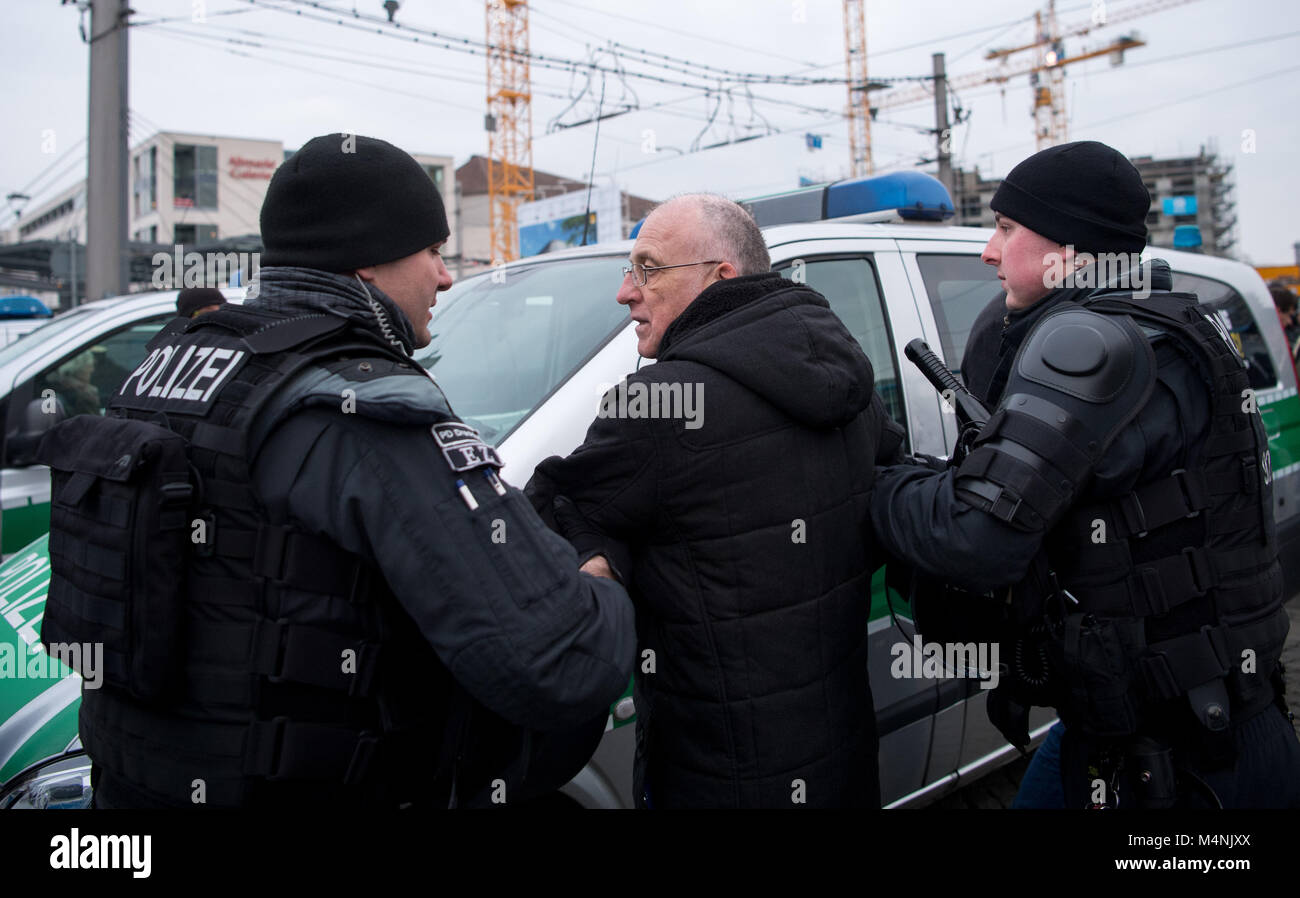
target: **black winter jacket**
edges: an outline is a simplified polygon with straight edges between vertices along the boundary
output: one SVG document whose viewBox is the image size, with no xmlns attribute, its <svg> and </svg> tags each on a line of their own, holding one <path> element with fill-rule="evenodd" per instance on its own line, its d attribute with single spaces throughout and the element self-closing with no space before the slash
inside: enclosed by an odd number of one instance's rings
<svg viewBox="0 0 1300 898">
<path fill-rule="evenodd" d="M 540 464 L 527 490 L 536 507 L 546 511 L 557 494 L 570 498 L 597 529 L 628 546 L 627 583 L 637 607 L 639 661 L 636 676 L 638 802 L 660 807 L 878 806 L 877 743 L 866 656 L 873 552 L 866 519 L 873 469 L 862 461 L 897 448 L 901 436 L 875 393 L 870 362 L 819 293 L 770 273 L 719 281 L 702 292 L 664 334 L 658 362 L 642 369 L 606 395 L 602 408 L 615 414 L 596 418 L 581 446 L 567 458 L 551 457 Z M 643 417 L 619 404 L 654 385 L 678 385 L 702 399 L 696 417 Z"/>
</svg>

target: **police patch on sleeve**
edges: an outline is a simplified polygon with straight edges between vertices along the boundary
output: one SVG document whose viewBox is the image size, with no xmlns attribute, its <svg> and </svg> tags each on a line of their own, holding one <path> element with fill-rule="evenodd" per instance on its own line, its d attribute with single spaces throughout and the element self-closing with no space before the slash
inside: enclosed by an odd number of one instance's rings
<svg viewBox="0 0 1300 898">
<path fill-rule="evenodd" d="M 458 473 L 489 465 L 498 469 L 504 465 L 495 450 L 484 442 L 476 429 L 462 422 L 449 421 L 433 425 L 431 431 L 435 441 L 439 446 L 450 467 Z"/>
</svg>

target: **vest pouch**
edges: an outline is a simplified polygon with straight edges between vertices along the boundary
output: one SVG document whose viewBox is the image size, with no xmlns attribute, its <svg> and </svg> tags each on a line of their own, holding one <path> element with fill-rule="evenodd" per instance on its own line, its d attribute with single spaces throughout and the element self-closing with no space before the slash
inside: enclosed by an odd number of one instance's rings
<svg viewBox="0 0 1300 898">
<path fill-rule="evenodd" d="M 1234 719 L 1244 719 L 1277 698 L 1278 692 L 1271 675 L 1279 668 L 1290 626 L 1287 609 L 1278 601 L 1269 603 L 1263 608 L 1240 614 L 1221 614 L 1220 621 L 1229 631 L 1229 672 L 1227 680 L 1232 702 Z M 1280 571 L 1274 566 L 1269 577 L 1280 581 Z M 1277 596 L 1280 588 L 1264 594 Z"/>
<path fill-rule="evenodd" d="M 1072 710 L 1080 716 L 1079 723 L 1088 734 L 1105 737 L 1120 737 L 1136 732 L 1137 714 L 1131 686 L 1133 672 L 1115 622 L 1088 614 L 1076 613 L 1066 616 L 1064 622 L 1063 663 L 1071 697 Z"/>
<path fill-rule="evenodd" d="M 58 424 L 42 439 L 37 458 L 51 469 L 50 583 L 41 636 L 47 647 L 57 644 L 102 645 L 102 683 L 150 703 L 165 700 L 179 685 L 178 669 L 182 653 L 185 564 L 191 487 L 186 440 L 155 424 L 136 419 L 79 415 Z"/>
</svg>

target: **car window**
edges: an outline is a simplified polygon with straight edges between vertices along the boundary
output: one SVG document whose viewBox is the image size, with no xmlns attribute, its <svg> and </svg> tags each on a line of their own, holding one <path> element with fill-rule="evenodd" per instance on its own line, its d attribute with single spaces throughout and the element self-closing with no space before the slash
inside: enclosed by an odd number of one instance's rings
<svg viewBox="0 0 1300 898">
<path fill-rule="evenodd" d="M 414 356 L 437 378 L 458 416 L 477 428 L 488 443 L 499 444 L 534 408 L 598 350 L 628 319 L 628 309 L 616 302 L 625 257 L 613 256 L 548 262 L 502 269 L 462 282 L 440 298 L 430 327 L 432 342 Z"/>
<path fill-rule="evenodd" d="M 972 326 L 977 316 L 992 300 L 1003 292 L 994 267 L 983 263 L 977 255 L 917 254 L 917 262 L 934 314 L 944 360 L 954 372 L 958 374 Z"/>
<path fill-rule="evenodd" d="M 1196 293 L 1201 306 L 1220 320 L 1248 364 L 1247 371 L 1251 387 L 1257 389 L 1271 388 L 1277 384 L 1277 374 L 1265 340 L 1245 300 L 1234 288 L 1223 282 L 1202 276 L 1173 272 L 1173 291 Z"/>
<path fill-rule="evenodd" d="M 144 357 L 146 345 L 165 324 L 174 318 L 174 314 L 166 314 L 132 324 L 106 335 L 67 354 L 34 377 L 35 398 L 46 397 L 45 390 L 52 390 L 69 416 L 80 414 L 100 414 L 126 377 L 136 368 Z"/>
<path fill-rule="evenodd" d="M 96 310 L 84 308 L 78 308 L 63 313 L 25 334 L 21 343 L 17 339 L 0 349 L 0 366 L 6 365 L 19 356 L 26 353 L 37 344 L 62 338 L 68 329 L 85 321 Z"/>
<path fill-rule="evenodd" d="M 906 411 L 900 389 L 900 378 L 874 265 L 869 257 L 854 256 L 850 257 L 830 257 L 794 260 L 775 269 L 784 277 L 802 281 L 825 297 L 833 310 L 860 344 L 873 365 L 876 389 L 880 394 L 890 415 L 907 431 Z"/>
</svg>

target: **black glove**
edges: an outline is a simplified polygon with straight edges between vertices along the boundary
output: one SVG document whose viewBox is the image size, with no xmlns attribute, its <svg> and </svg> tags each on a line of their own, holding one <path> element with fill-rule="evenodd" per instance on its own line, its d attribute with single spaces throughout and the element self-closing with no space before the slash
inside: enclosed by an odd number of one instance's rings
<svg viewBox="0 0 1300 898">
<path fill-rule="evenodd" d="M 1029 707 L 1021 704 L 1011 697 L 1010 690 L 1000 687 L 993 689 L 986 702 L 986 710 L 989 720 L 1022 755 L 1026 755 L 1030 739 L 1028 731 Z"/>
</svg>

